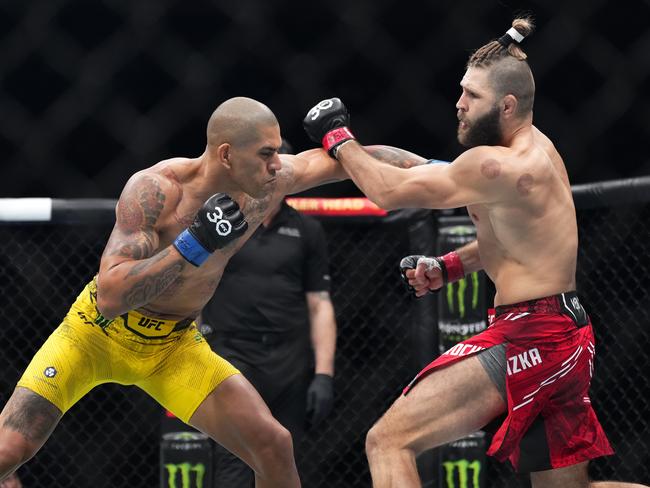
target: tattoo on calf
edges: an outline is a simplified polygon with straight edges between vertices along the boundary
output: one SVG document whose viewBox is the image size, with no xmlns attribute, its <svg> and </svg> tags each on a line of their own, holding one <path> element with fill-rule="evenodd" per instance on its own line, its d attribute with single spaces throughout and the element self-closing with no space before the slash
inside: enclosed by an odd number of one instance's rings
<svg viewBox="0 0 650 488">
<path fill-rule="evenodd" d="M 28 390 L 19 388 L 14 394 L 7 405 L 4 417 L 3 427 L 17 432 L 21 434 L 30 442 L 44 442 L 49 436 L 56 426 L 62 415 L 61 411 L 57 407 L 47 400 L 39 395 Z"/>
</svg>

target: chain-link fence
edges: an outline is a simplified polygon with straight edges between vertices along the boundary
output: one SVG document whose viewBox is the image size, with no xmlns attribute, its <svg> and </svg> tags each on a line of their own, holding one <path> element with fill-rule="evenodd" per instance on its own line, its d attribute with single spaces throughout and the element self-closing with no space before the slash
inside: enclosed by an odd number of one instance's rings
<svg viewBox="0 0 650 488">
<path fill-rule="evenodd" d="M 331 259 L 333 296 L 339 329 L 335 384 L 336 398 L 333 415 L 295 447 L 304 487 L 353 488 L 371 485 L 364 450 L 365 433 L 423 364 L 422 348 L 434 350 L 433 344 L 418 344 L 422 335 L 414 329 L 414 304 L 400 284 L 395 266 L 403 255 L 413 252 L 414 227 L 432 227 L 433 217 L 418 215 L 417 219 L 350 220 L 328 218 L 325 222 Z M 650 322 L 650 206 L 647 202 L 611 208 L 596 208 L 579 211 L 581 246 L 579 261 L 579 290 L 592 317 L 599 346 L 593 390 L 593 404 L 618 454 L 597 461 L 592 464 L 593 476 L 650 482 L 650 441 L 647 418 L 650 407 L 650 382 L 645 372 L 649 368 Z M 0 403 L 4 404 L 31 356 L 62 318 L 73 299 L 94 272 L 111 224 L 98 217 L 96 224 L 0 224 L 0 315 L 3 325 L 0 329 Z M 157 487 L 161 408 L 138 389 L 105 384 L 90 393 L 66 415 L 48 443 L 20 472 L 25 487 Z M 489 461 L 487 475 L 488 487 L 525 487 L 528 483 L 505 466 Z M 432 316 L 429 329 L 436 327 Z"/>
</svg>

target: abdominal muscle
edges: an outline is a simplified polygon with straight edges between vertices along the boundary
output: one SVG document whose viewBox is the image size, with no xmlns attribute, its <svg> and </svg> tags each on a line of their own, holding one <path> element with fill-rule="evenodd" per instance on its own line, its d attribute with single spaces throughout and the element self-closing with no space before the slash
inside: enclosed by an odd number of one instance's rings
<svg viewBox="0 0 650 488">
<path fill-rule="evenodd" d="M 510 304 L 543 297 L 574 290 L 576 286 L 575 279 L 577 252 L 577 229 L 569 211 L 549 213 L 533 219 L 516 210 L 500 208 L 473 208 L 475 220 L 481 265 L 496 287 L 495 305 Z"/>
<path fill-rule="evenodd" d="M 215 253 L 198 269 L 188 263 L 185 269 L 158 297 L 136 311 L 150 317 L 171 320 L 179 320 L 191 317 L 196 317 L 212 296 L 219 283 L 228 258 Z"/>
<path fill-rule="evenodd" d="M 576 266 L 575 247 L 570 244 L 571 236 L 565 236 L 566 242 L 561 242 L 538 245 L 535 238 L 530 240 L 525 239 L 512 246 L 513 251 L 508 253 L 508 249 L 494 243 L 490 243 L 479 232 L 479 246 L 482 267 L 495 285 L 496 291 L 494 305 L 511 304 L 575 290 L 575 272 Z"/>
</svg>

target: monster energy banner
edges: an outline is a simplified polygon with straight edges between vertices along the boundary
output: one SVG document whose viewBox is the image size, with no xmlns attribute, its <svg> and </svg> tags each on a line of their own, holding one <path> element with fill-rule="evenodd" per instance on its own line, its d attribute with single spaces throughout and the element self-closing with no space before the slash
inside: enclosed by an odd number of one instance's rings
<svg viewBox="0 0 650 488">
<path fill-rule="evenodd" d="M 464 340 L 480 332 L 486 328 L 485 286 L 485 277 L 483 271 L 469 274 L 459 281 L 445 285 L 439 294 L 438 303 L 439 352 L 442 353 L 460 341 Z M 437 246 L 437 255 L 443 255 L 476 239 L 476 229 L 471 225 L 445 225 L 445 220 L 451 220 L 442 217 L 440 223 Z M 454 218 L 454 224 L 465 221 L 469 224 L 469 220 Z"/>
<path fill-rule="evenodd" d="M 209 438 L 204 434 L 193 432 L 176 432 L 164 434 L 161 444 L 160 458 L 161 488 L 212 488 L 212 448 Z"/>
<path fill-rule="evenodd" d="M 443 446 L 440 450 L 440 477 L 438 487 L 443 488 L 485 488 L 485 432 L 479 431 L 471 435 Z"/>
</svg>

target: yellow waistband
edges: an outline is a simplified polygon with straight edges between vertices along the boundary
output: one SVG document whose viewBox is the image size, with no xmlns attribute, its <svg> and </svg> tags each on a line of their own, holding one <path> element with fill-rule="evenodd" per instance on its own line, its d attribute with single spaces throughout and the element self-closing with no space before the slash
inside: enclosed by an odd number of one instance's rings
<svg viewBox="0 0 650 488">
<path fill-rule="evenodd" d="M 112 325 L 121 323 L 125 329 L 142 338 L 149 339 L 160 339 L 165 338 L 174 332 L 177 332 L 188 328 L 192 323 L 195 318 L 191 317 L 179 320 L 163 319 L 146 316 L 139 312 L 135 311 L 130 311 L 112 320 L 106 319 L 99 311 L 96 306 L 96 276 L 87 285 L 78 297 L 73 307 L 81 311 L 85 315 L 84 320 L 88 320 L 104 329 Z"/>
<path fill-rule="evenodd" d="M 164 338 L 175 332 L 185 329 L 193 322 L 193 318 L 188 318 L 177 321 L 154 318 L 149 317 L 135 311 L 131 311 L 122 315 L 123 324 L 126 329 L 143 338 Z"/>
</svg>

